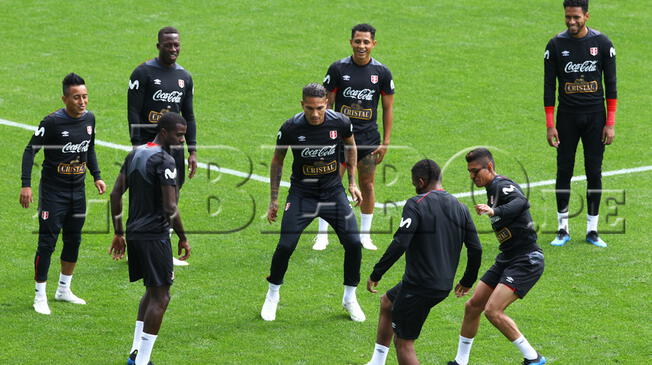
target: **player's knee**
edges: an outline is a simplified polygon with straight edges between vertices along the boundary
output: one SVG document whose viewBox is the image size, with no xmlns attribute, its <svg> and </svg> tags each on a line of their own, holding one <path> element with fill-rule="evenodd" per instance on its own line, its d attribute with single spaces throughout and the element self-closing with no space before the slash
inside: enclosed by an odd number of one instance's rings
<svg viewBox="0 0 652 365">
<path fill-rule="evenodd" d="M 280 240 L 277 246 L 276 251 L 280 253 L 281 254 L 287 255 L 291 255 L 295 249 L 297 245 L 298 242 L 293 240 Z"/>
<path fill-rule="evenodd" d="M 486 306 L 484 312 L 485 316 L 491 323 L 495 323 L 502 315 L 503 311 L 490 305 Z"/>
<path fill-rule="evenodd" d="M 74 263 L 77 262 L 78 256 L 79 251 L 80 241 L 67 241 L 69 242 L 64 241 L 64 245 L 60 257 L 62 261 Z"/>
<path fill-rule="evenodd" d="M 413 341 L 402 339 L 395 335 L 394 339 L 394 343 L 398 353 L 399 352 L 402 353 L 411 351 L 411 350 L 413 346 Z"/>
<path fill-rule="evenodd" d="M 55 243 L 53 242 L 45 242 L 39 241 L 37 249 L 37 254 L 42 257 L 50 257 L 54 251 L 55 247 Z"/>
<path fill-rule="evenodd" d="M 472 298 L 465 303 L 465 312 L 471 314 L 478 315 L 484 310 L 484 306 L 480 303 Z"/>
<path fill-rule="evenodd" d="M 388 298 L 386 294 L 385 294 L 381 296 L 380 301 L 380 305 L 381 311 L 390 312 L 391 312 L 393 304 L 391 300 Z"/>
</svg>

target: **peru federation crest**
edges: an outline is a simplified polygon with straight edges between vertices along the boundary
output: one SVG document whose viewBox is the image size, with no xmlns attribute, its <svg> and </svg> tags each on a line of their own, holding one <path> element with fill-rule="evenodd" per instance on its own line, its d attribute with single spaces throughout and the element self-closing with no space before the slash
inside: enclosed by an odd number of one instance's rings
<svg viewBox="0 0 652 365">
<path fill-rule="evenodd" d="M 589 51 L 592 56 L 596 56 L 598 53 L 598 47 L 590 47 Z"/>
<path fill-rule="evenodd" d="M 93 131 L 93 130 L 92 126 L 87 126 L 86 129 L 88 134 L 91 135 L 92 135 Z"/>
<path fill-rule="evenodd" d="M 329 133 L 330 138 L 332 139 L 336 139 L 337 137 L 337 131 L 335 130 L 331 130 Z"/>
<path fill-rule="evenodd" d="M 185 86 L 185 81 L 182 79 L 178 79 L 178 84 L 180 88 L 184 88 Z"/>
<path fill-rule="evenodd" d="M 370 78 L 370 80 L 372 84 L 376 84 L 378 81 L 378 75 L 371 75 Z"/>
<path fill-rule="evenodd" d="M 47 211 L 42 211 L 41 214 L 41 216 L 43 220 L 47 220 L 49 217 L 49 212 Z"/>
</svg>

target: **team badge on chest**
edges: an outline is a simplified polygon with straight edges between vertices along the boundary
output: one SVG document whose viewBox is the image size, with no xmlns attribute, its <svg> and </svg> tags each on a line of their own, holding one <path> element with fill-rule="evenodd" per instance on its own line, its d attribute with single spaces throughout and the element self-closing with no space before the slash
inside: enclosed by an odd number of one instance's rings
<svg viewBox="0 0 652 365">
<path fill-rule="evenodd" d="M 598 53 L 598 47 L 590 47 L 589 51 L 592 56 L 596 56 Z"/>
<path fill-rule="evenodd" d="M 87 125 L 86 130 L 89 135 L 92 135 L 93 131 L 93 130 L 92 126 L 88 126 Z"/>
<path fill-rule="evenodd" d="M 41 216 L 43 220 L 47 220 L 49 217 L 49 212 L 47 211 L 42 211 L 41 214 Z"/>
<path fill-rule="evenodd" d="M 371 75 L 370 78 L 370 80 L 372 84 L 376 84 L 378 81 L 378 75 Z"/>
<path fill-rule="evenodd" d="M 178 84 L 180 88 L 184 88 L 185 86 L 185 81 L 182 79 L 178 79 Z"/>
<path fill-rule="evenodd" d="M 337 137 L 337 131 L 335 130 L 331 130 L 330 132 L 329 130 L 329 135 L 331 139 L 336 139 Z"/>
</svg>

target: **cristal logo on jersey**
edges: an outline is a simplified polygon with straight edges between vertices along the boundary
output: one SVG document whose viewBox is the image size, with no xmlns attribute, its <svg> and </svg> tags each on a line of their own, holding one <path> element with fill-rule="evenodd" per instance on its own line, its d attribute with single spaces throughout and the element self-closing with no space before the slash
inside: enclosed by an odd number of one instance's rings
<svg viewBox="0 0 652 365">
<path fill-rule="evenodd" d="M 337 132 L 336 130 L 333 130 L 329 131 L 329 137 L 332 139 L 336 139 L 337 137 Z"/>
<path fill-rule="evenodd" d="M 597 66 L 598 60 L 588 60 L 581 63 L 576 64 L 571 61 L 566 64 L 564 70 L 566 73 L 583 72 L 593 72 L 597 70 Z"/>
<path fill-rule="evenodd" d="M 153 94 L 152 99 L 155 101 L 159 101 L 173 103 L 180 103 L 183 92 L 177 91 L 167 92 L 163 92 L 163 91 L 159 89 Z"/>
<path fill-rule="evenodd" d="M 90 140 L 85 140 L 80 143 L 76 144 L 74 144 L 71 142 L 66 143 L 62 148 L 62 153 L 78 153 L 87 152 L 90 144 Z"/>
<path fill-rule="evenodd" d="M 185 86 L 185 81 L 182 79 L 178 79 L 178 84 L 180 88 L 184 88 Z"/>
<path fill-rule="evenodd" d="M 42 211 L 41 214 L 41 216 L 43 220 L 47 220 L 49 217 L 49 212 L 47 211 Z"/>
<path fill-rule="evenodd" d="M 370 78 L 370 80 L 372 84 L 376 84 L 378 81 L 378 75 L 371 75 Z"/>
<path fill-rule="evenodd" d="M 352 87 L 347 87 L 343 92 L 343 96 L 349 98 L 351 98 L 361 100 L 366 100 L 370 101 L 372 100 L 375 93 L 375 90 L 367 89 L 363 89 L 359 90 L 351 88 Z"/>
<path fill-rule="evenodd" d="M 92 135 L 93 131 L 93 127 L 91 126 L 87 126 L 86 128 L 87 134 Z"/>
<path fill-rule="evenodd" d="M 330 156 L 335 154 L 337 145 L 333 145 L 331 146 L 318 146 L 314 148 L 308 147 L 304 148 L 301 152 L 301 156 L 305 158 L 306 157 L 312 157 L 310 158 L 321 157 Z"/>
<path fill-rule="evenodd" d="M 592 56 L 596 56 L 598 53 L 598 47 L 591 47 L 590 46 L 589 51 Z"/>
</svg>

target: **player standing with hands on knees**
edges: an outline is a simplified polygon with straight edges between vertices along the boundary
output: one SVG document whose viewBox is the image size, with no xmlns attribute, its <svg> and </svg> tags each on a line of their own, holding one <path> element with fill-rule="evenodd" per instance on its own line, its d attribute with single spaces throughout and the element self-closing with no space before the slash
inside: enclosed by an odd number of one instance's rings
<svg viewBox="0 0 652 365">
<path fill-rule="evenodd" d="M 186 121 L 178 113 L 170 112 L 162 116 L 157 125 L 158 132 L 153 141 L 137 148 L 128 154 L 123 164 L 111 195 L 111 210 L 115 234 L 109 252 L 116 260 L 121 259 L 128 247 L 129 259 L 129 277 L 131 282 L 143 279 L 146 289 L 139 306 L 132 347 L 127 363 L 129 365 L 147 365 L 165 313 L 170 299 L 169 290 L 174 278 L 171 242 L 168 230 L 172 227 L 179 238 L 178 253 L 182 262 L 190 256 L 191 249 L 187 241 L 177 204 L 178 200 L 177 169 L 174 158 L 168 153 L 172 147 L 183 145 L 186 131 Z M 129 189 L 129 213 L 126 230 L 126 244 L 122 220 L 122 195 Z"/>
<path fill-rule="evenodd" d="M 607 247 L 606 243 L 598 236 L 599 209 L 602 189 L 601 172 L 605 147 L 613 142 L 615 135 L 615 119 L 617 100 L 616 73 L 616 51 L 609 38 L 598 31 L 587 27 L 585 23 L 589 20 L 588 0 L 567 0 L 563 1 L 567 30 L 552 38 L 547 45 L 544 55 L 544 104 L 546 116 L 547 136 L 548 143 L 557 150 L 556 200 L 557 204 L 558 229 L 557 234 L 551 245 L 562 246 L 570 240 L 568 220 L 571 183 L 574 167 L 576 150 L 580 139 L 583 146 L 586 178 L 587 182 L 587 218 L 586 241 L 598 247 Z M 556 126 L 554 121 L 555 91 L 558 80 L 559 106 L 556 118 Z"/>
<path fill-rule="evenodd" d="M 94 179 L 94 183 L 100 195 L 106 191 L 106 185 L 100 176 L 100 171 L 94 149 L 95 133 L 95 115 L 87 110 L 88 100 L 88 92 L 83 78 L 71 72 L 62 81 L 64 107 L 47 116 L 42 120 L 24 151 L 22 161 L 22 187 L 20 193 L 20 204 L 26 209 L 33 201 L 33 194 L 31 188 L 31 173 L 35 155 L 40 149 L 44 149 L 44 159 L 39 189 L 39 229 L 38 246 L 34 262 L 36 289 L 33 307 L 37 313 L 51 315 L 46 294 L 46 284 L 51 258 L 59 233 L 63 230 L 63 248 L 61 254 L 61 270 L 58 287 L 54 300 L 86 305 L 84 300 L 73 294 L 70 288 L 73 274 L 77 261 L 86 211 L 85 186 L 85 177 L 88 169 Z"/>
</svg>

